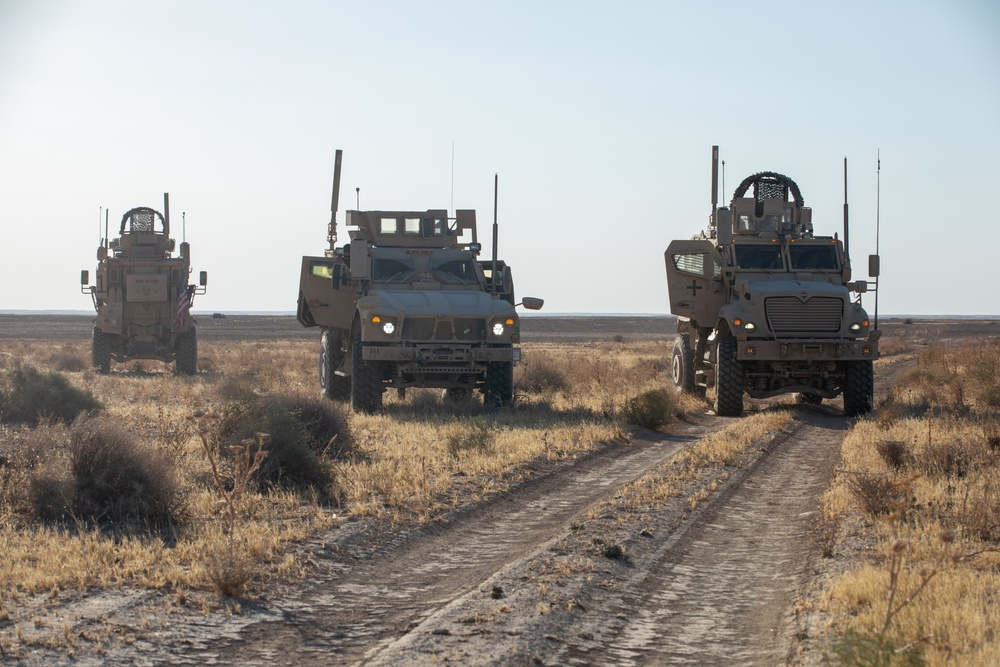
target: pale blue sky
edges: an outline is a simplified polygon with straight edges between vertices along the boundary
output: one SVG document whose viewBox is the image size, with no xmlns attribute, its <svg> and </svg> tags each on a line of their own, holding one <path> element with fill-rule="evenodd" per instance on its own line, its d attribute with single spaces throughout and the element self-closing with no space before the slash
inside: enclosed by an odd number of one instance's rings
<svg viewBox="0 0 1000 667">
<path fill-rule="evenodd" d="M 859 278 L 874 247 L 876 152 L 881 151 L 881 314 L 1000 314 L 996 277 L 995 229 L 994 199 L 1000 179 L 1000 6 L 995 0 L 877 2 L 326 2 L 125 2 L 0 0 L 0 222 L 3 232 L 0 309 L 91 309 L 78 287 L 80 269 L 95 270 L 100 207 L 110 207 L 113 228 L 127 209 L 140 205 L 162 209 L 162 192 L 169 192 L 175 237 L 185 211 L 195 270 L 209 271 L 209 292 L 195 300 L 196 311 L 295 310 L 300 257 L 325 249 L 334 149 L 344 149 L 341 211 L 355 207 L 355 187 L 363 209 L 475 208 L 488 257 L 495 173 L 499 173 L 499 254 L 513 266 L 518 293 L 546 298 L 545 312 L 668 312 L 662 253 L 671 239 L 689 237 L 704 228 L 710 209 L 710 150 L 717 143 L 726 162 L 725 202 L 741 179 L 757 170 L 779 171 L 797 180 L 819 233 L 842 233 L 843 157 L 848 157 L 852 253 Z"/>
</svg>

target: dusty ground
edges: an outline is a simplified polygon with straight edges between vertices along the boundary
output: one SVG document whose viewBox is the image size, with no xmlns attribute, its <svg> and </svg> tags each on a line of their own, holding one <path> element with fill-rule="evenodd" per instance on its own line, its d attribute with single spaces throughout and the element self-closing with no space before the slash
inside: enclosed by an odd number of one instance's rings
<svg viewBox="0 0 1000 667">
<path fill-rule="evenodd" d="M 804 624 L 791 611 L 813 582 L 822 548 L 812 540 L 819 499 L 839 459 L 839 444 L 849 424 L 836 401 L 818 408 L 795 408 L 795 417 L 785 428 L 758 441 L 752 455 L 719 476 L 717 489 L 694 508 L 682 499 L 640 516 L 622 516 L 599 503 L 693 442 L 734 421 L 699 412 L 659 433 L 640 431 L 630 441 L 610 443 L 593 453 L 559 465 L 539 464 L 534 477 L 505 493 L 457 510 L 427 527 L 391 531 L 376 523 L 346 521 L 301 548 L 316 569 L 309 581 L 250 600 L 181 601 L 175 592 L 109 591 L 26 604 L 11 614 L 35 639 L 35 649 L 18 660 L 27 665 L 70 664 L 420 664 L 489 665 L 526 664 L 720 664 L 771 665 L 802 660 Z M 523 342 L 670 338 L 671 318 L 525 318 Z M 885 337 L 904 337 L 918 344 L 1000 335 L 1000 324 L 989 322 L 920 322 L 884 321 Z M 234 339 L 313 335 L 288 318 L 199 318 L 199 336 Z M 68 316 L 47 327 L 0 315 L 0 339 L 89 335 L 89 318 Z M 910 361 L 880 363 L 875 382 L 884 390 Z M 624 557 L 607 558 L 601 552 L 608 545 L 618 546 Z M 29 620 L 45 609 L 41 624 Z"/>
</svg>

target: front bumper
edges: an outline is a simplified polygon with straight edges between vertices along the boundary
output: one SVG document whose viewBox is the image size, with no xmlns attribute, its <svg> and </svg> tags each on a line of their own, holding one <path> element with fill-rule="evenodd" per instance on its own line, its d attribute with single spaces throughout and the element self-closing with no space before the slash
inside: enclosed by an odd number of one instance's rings
<svg viewBox="0 0 1000 667">
<path fill-rule="evenodd" d="M 819 339 L 784 341 L 770 341 L 749 339 L 739 341 L 736 358 L 742 361 L 815 361 L 838 360 L 873 360 L 878 358 L 878 345 L 876 341 L 865 340 Z"/>
<path fill-rule="evenodd" d="M 462 346 L 423 344 L 419 345 L 365 345 L 361 353 L 365 360 L 394 362 L 399 363 L 411 362 L 420 365 L 459 364 L 501 362 L 520 362 L 520 348 L 506 347 Z"/>
</svg>

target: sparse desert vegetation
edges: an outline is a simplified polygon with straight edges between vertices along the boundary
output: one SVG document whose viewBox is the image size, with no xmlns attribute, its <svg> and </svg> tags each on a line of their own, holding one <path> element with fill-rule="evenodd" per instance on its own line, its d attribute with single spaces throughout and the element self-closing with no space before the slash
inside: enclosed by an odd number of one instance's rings
<svg viewBox="0 0 1000 667">
<path fill-rule="evenodd" d="M 824 499 L 825 520 L 837 526 L 841 538 L 829 564 L 832 575 L 819 602 L 827 657 L 836 665 L 1000 665 L 1000 642 L 995 632 L 1000 625 L 1000 494 L 1000 402 L 1000 343 L 995 339 L 954 345 L 933 344 L 916 352 L 916 363 L 893 387 L 871 418 L 860 421 L 843 442 L 843 467 Z"/>
<path fill-rule="evenodd" d="M 154 362 L 130 362 L 103 376 L 89 369 L 89 342 L 63 344 L 53 353 L 45 343 L 14 343 L 0 360 L 0 517 L 0 541 L 8 560 L 0 578 L 0 607 L 27 595 L 121 585 L 169 589 L 184 597 L 197 590 L 250 594 L 272 581 L 300 577 L 308 566 L 295 558 L 294 543 L 345 518 L 373 517 L 394 522 L 425 522 L 462 503 L 489 495 L 531 474 L 531 461 L 559 461 L 625 433 L 629 420 L 655 427 L 673 418 L 673 395 L 664 392 L 666 347 L 659 343 L 594 343 L 580 350 L 558 345 L 529 349 L 515 375 L 517 402 L 510 410 L 486 413 L 478 401 L 450 402 L 431 390 L 411 392 L 405 401 L 389 394 L 382 414 L 348 414 L 341 404 L 317 399 L 315 371 L 316 342 L 310 341 L 201 342 L 201 373 L 194 377 L 175 376 L 170 367 Z"/>
</svg>

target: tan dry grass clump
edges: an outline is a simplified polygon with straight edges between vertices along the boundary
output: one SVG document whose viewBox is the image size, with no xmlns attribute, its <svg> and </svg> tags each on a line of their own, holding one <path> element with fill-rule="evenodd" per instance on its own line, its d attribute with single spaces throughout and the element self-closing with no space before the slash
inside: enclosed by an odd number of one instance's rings
<svg viewBox="0 0 1000 667">
<path fill-rule="evenodd" d="M 870 420 L 858 422 L 844 441 L 843 468 L 824 497 L 824 515 L 867 547 L 867 553 L 829 583 L 821 604 L 827 617 L 828 651 L 845 665 L 867 650 L 898 660 L 920 660 L 929 665 L 1000 665 L 1000 605 L 1000 517 L 996 511 L 1000 484 L 1000 447 L 996 441 L 998 411 L 979 397 L 1000 373 L 1000 346 L 994 341 L 951 349 L 935 346 L 919 353 L 919 366 L 911 372 Z"/>
</svg>

